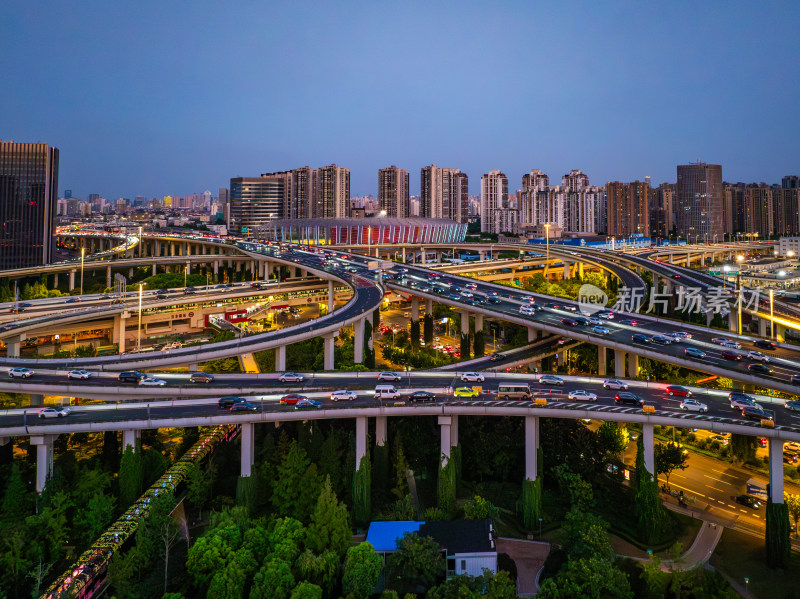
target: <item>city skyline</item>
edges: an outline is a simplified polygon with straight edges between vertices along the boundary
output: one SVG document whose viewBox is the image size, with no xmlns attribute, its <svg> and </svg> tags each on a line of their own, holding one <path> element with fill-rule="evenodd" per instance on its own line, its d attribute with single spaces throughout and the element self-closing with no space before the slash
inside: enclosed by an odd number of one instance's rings
<svg viewBox="0 0 800 599">
<path fill-rule="evenodd" d="M 22 142 L 45 141 L 61 149 L 61 187 L 80 197 L 97 192 L 109 198 L 191 193 L 199 188 L 218 189 L 233 177 L 293 169 L 299 164 L 342 164 L 351 170 L 353 195 L 375 194 L 375 171 L 392 163 L 411 172 L 432 163 L 456 166 L 472 178 L 470 195 L 478 194 L 479 175 L 497 167 L 507 174 L 514 190 L 522 175 L 537 168 L 556 177 L 578 168 L 597 182 L 644 180 L 674 182 L 674 165 L 701 161 L 723 165 L 729 181 L 774 182 L 798 170 L 790 142 L 800 131 L 792 101 L 800 84 L 788 74 L 796 58 L 791 27 L 800 15 L 800 7 L 784 3 L 762 3 L 753 7 L 711 3 L 688 12 L 685 6 L 599 6 L 583 3 L 543 8 L 515 3 L 458 6 L 460 28 L 439 27 L 453 17 L 449 6 L 425 7 L 427 19 L 418 18 L 423 5 L 409 3 L 393 9 L 391 20 L 380 7 L 348 5 L 344 8 L 317 4 L 249 9 L 198 5 L 188 14 L 176 7 L 148 4 L 134 6 L 76 7 L 13 5 L 6 8 L 0 47 L 8 58 L 7 89 L 0 102 L 0 138 Z M 537 36 L 516 36 L 511 29 L 516 22 L 536 22 Z M 320 64 L 340 65 L 316 78 L 303 75 Z M 234 93 L 227 83 L 247 76 L 248 86 Z M 384 70 L 381 65 L 402 59 L 403 69 Z M 769 44 L 747 32 L 769 31 Z M 410 195 L 419 195 L 418 179 L 410 178 Z M 754 93 L 779 85 L 781 93 Z M 449 65 L 447 78 L 434 65 Z M 483 85 L 488 71 L 497 84 Z M 394 94 L 378 92 L 391 83 Z M 626 36 L 607 35 L 624 29 Z"/>
</svg>

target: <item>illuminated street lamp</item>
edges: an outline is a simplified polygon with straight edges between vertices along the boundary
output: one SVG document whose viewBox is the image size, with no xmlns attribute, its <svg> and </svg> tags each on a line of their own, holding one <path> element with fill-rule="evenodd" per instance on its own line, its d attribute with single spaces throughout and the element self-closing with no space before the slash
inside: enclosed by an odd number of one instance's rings
<svg viewBox="0 0 800 599">
<path fill-rule="evenodd" d="M 741 303 L 742 304 L 740 280 L 740 273 L 741 263 L 746 258 L 741 254 L 736 257 L 737 262 L 738 262 L 736 274 L 736 291 L 737 313 L 737 329 L 738 335 L 742 335 Z"/>
<path fill-rule="evenodd" d="M 546 232 L 546 262 L 545 267 L 546 289 L 546 293 L 549 294 L 549 233 L 550 223 L 545 223 L 544 225 Z"/>
<path fill-rule="evenodd" d="M 775 333 L 775 326 L 773 318 L 773 289 L 769 289 L 770 314 L 770 338 L 774 341 Z"/>
<path fill-rule="evenodd" d="M 84 263 L 85 247 L 81 247 L 81 275 L 80 294 L 82 297 L 83 293 L 84 273 Z"/>
<path fill-rule="evenodd" d="M 138 316 L 137 339 L 137 350 L 140 350 L 141 346 L 141 334 L 142 312 L 142 308 L 143 286 L 147 283 L 143 282 L 138 283 L 139 287 L 138 306 Z"/>
<path fill-rule="evenodd" d="M 139 226 L 139 234 L 138 238 L 139 250 L 139 258 L 143 257 L 142 256 L 142 226 Z"/>
</svg>

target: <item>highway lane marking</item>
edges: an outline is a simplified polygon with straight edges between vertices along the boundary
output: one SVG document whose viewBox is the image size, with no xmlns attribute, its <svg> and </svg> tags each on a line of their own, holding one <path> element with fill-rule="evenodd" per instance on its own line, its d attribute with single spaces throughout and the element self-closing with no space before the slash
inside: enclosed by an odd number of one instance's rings
<svg viewBox="0 0 800 599">
<path fill-rule="evenodd" d="M 724 490 L 714 487 L 710 485 L 704 485 L 709 488 L 720 492 L 724 492 Z"/>
</svg>

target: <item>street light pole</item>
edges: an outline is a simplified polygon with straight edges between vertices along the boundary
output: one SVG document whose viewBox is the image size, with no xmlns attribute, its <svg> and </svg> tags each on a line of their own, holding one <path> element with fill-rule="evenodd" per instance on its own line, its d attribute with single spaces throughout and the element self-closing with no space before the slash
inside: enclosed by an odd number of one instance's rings
<svg viewBox="0 0 800 599">
<path fill-rule="evenodd" d="M 84 273 L 84 263 L 85 247 L 81 247 L 81 277 L 80 294 L 82 297 L 83 293 Z"/>
<path fill-rule="evenodd" d="M 138 311 L 137 341 L 137 350 L 141 350 L 141 334 L 142 312 L 142 302 L 143 290 L 144 282 L 140 282 L 139 285 Z"/>
<path fill-rule="evenodd" d="M 770 337 L 773 341 L 775 337 L 775 327 L 773 317 L 773 289 L 769 289 L 770 313 Z"/>
<path fill-rule="evenodd" d="M 139 236 L 138 240 L 139 248 L 139 258 L 143 257 L 142 256 L 142 226 L 139 226 Z"/>
<path fill-rule="evenodd" d="M 545 223 L 544 225 L 546 232 L 546 262 L 545 267 L 546 289 L 546 293 L 549 294 L 549 233 L 550 223 Z"/>
</svg>

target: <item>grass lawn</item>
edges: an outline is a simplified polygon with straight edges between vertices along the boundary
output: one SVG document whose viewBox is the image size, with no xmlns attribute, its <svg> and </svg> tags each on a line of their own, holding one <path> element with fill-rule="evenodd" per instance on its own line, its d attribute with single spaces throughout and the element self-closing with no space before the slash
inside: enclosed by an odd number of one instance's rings
<svg viewBox="0 0 800 599">
<path fill-rule="evenodd" d="M 726 528 L 710 561 L 712 565 L 740 585 L 744 586 L 744 576 L 749 578 L 749 591 L 757 598 L 771 599 L 787 596 L 788 591 L 796 591 L 800 575 L 800 553 L 791 553 L 790 566 L 786 571 L 768 569 L 765 564 L 765 540 Z"/>
</svg>

